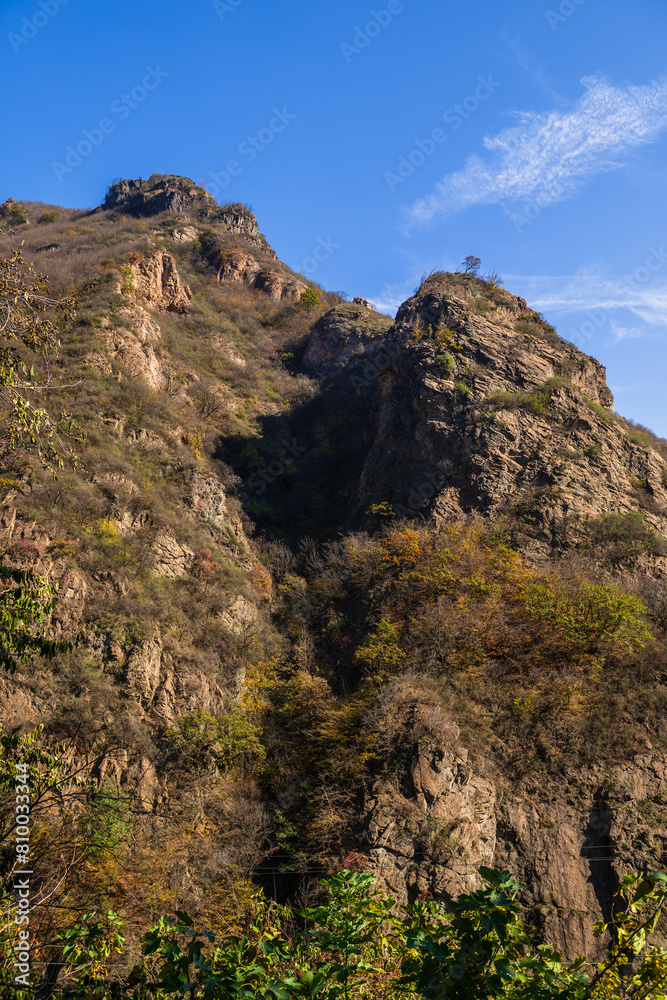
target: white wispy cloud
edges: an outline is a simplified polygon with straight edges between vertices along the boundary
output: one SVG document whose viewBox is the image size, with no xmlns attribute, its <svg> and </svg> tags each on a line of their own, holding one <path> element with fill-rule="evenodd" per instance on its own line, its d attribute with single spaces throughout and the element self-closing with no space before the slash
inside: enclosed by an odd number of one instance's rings
<svg viewBox="0 0 667 1000">
<path fill-rule="evenodd" d="M 415 284 L 400 283 L 401 284 L 387 284 L 377 297 L 370 299 L 371 303 L 376 310 L 382 313 L 395 316 L 399 308 L 414 292 Z"/>
<path fill-rule="evenodd" d="M 562 200 L 574 194 L 589 177 L 623 167 L 628 151 L 654 141 L 667 126 L 667 79 L 663 78 L 645 86 L 615 87 L 602 77 L 584 77 L 584 94 L 571 110 L 556 110 L 546 113 L 518 113 L 519 123 L 483 140 L 490 155 L 484 159 L 474 154 L 462 169 L 446 176 L 436 187 L 436 193 L 415 203 L 406 213 L 408 224 L 427 223 L 437 214 L 451 215 L 471 206 L 523 202 L 540 207 Z"/>
<path fill-rule="evenodd" d="M 622 394 L 636 391 L 642 388 L 642 384 L 635 384 L 633 385 L 626 385 L 622 386 L 614 385 L 610 385 L 609 387 L 614 395 Z"/>
<path fill-rule="evenodd" d="M 599 271 L 584 269 L 572 276 L 526 276 L 510 275 L 505 278 L 505 283 L 511 287 L 518 288 L 534 308 L 566 319 L 568 315 L 586 313 L 605 313 L 608 317 L 616 340 L 654 335 L 667 329 L 667 284 L 658 282 L 641 284 L 631 275 L 614 277 Z M 626 310 L 635 321 L 629 324 L 613 318 L 622 310 Z"/>
<path fill-rule="evenodd" d="M 634 340 L 646 337 L 648 329 L 635 326 L 626 326 L 618 324 L 613 318 L 610 318 L 610 324 L 613 335 L 614 342 L 618 343 L 623 340 Z"/>
</svg>

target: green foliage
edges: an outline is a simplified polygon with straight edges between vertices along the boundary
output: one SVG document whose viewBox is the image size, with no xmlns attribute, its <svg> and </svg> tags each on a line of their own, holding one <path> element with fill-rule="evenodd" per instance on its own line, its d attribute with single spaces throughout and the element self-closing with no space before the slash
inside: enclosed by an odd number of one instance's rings
<svg viewBox="0 0 667 1000">
<path fill-rule="evenodd" d="M 236 705 L 227 713 L 217 717 L 200 709 L 193 713 L 179 716 L 174 727 L 168 731 L 167 738 L 171 740 L 182 762 L 198 768 L 204 760 L 224 769 L 245 764 L 252 767 L 264 758 L 265 751 L 260 739 L 261 732 L 249 716 Z"/>
<path fill-rule="evenodd" d="M 127 265 L 121 268 L 121 272 L 123 276 L 122 291 L 125 293 L 129 293 L 133 291 L 135 286 L 135 279 L 134 274 L 130 266 Z"/>
<path fill-rule="evenodd" d="M 386 679 L 397 667 L 406 656 L 400 645 L 400 633 L 398 627 L 387 619 L 381 619 L 374 632 L 369 635 L 365 643 L 356 650 L 355 660 L 365 665 L 368 670 L 376 677 Z"/>
<path fill-rule="evenodd" d="M 319 293 L 316 289 L 310 288 L 301 294 L 301 298 L 300 301 L 306 310 L 311 310 L 320 306 L 321 302 Z"/>
<path fill-rule="evenodd" d="M 358 997 L 413 997 L 425 1000 L 619 1000 L 663 998 L 667 967 L 667 950 L 649 943 L 667 901 L 667 875 L 660 873 L 644 878 L 631 874 L 623 878 L 613 919 L 596 925 L 596 934 L 612 933 L 609 960 L 592 964 L 582 957 L 569 964 L 547 944 L 534 944 L 534 929 L 523 921 L 518 897 L 523 888 L 509 873 L 481 868 L 485 887 L 446 903 L 418 902 L 397 913 L 395 899 L 375 893 L 373 875 L 346 870 L 321 883 L 327 890 L 327 901 L 297 913 L 307 926 L 288 937 L 282 932 L 287 911 L 264 912 L 252 927 L 252 936 L 227 935 L 219 945 L 211 933 L 198 930 L 192 917 L 184 911 L 162 918 L 142 939 L 142 958 L 128 976 L 110 975 L 103 965 L 124 946 L 123 932 L 113 912 L 104 923 L 90 914 L 61 937 L 66 982 L 52 993 L 55 999 L 127 996 L 137 1000 L 179 997 L 231 1000 L 313 998 L 348 1000 Z"/>
<path fill-rule="evenodd" d="M 87 854 L 90 861 L 102 860 L 108 855 L 118 852 L 131 833 L 131 819 L 128 799 L 119 792 L 111 781 L 105 781 L 87 797 L 86 807 L 81 820 L 81 828 L 87 847 Z"/>
<path fill-rule="evenodd" d="M 607 409 L 583 393 L 581 393 L 581 397 L 588 407 L 602 419 L 605 423 L 609 423 L 615 419 L 615 415 Z"/>
<path fill-rule="evenodd" d="M 3 213 L 10 223 L 11 224 L 20 225 L 28 223 L 28 218 L 24 208 L 20 203 L 14 201 L 9 208 L 3 210 Z"/>
<path fill-rule="evenodd" d="M 647 434 L 640 431 L 632 431 L 627 434 L 627 438 L 631 443 L 636 444 L 642 447 L 648 448 L 652 446 L 652 443 Z"/>
<path fill-rule="evenodd" d="M 455 363 L 453 357 L 447 352 L 436 355 L 435 362 L 443 376 L 451 376 L 455 369 Z"/>
<path fill-rule="evenodd" d="M 524 586 L 524 597 L 527 611 L 532 617 L 564 637 L 575 645 L 592 652 L 604 643 L 625 651 L 641 648 L 654 638 L 645 620 L 647 609 L 639 599 L 623 593 L 614 585 L 592 585 L 585 582 L 574 594 L 555 589 L 550 584 L 531 581 Z"/>
<path fill-rule="evenodd" d="M 555 346 L 563 343 L 552 325 L 548 323 L 542 314 L 537 312 L 531 311 L 532 312 L 520 314 L 517 321 L 514 325 L 514 329 L 519 333 L 525 336 L 545 340 Z"/>
<path fill-rule="evenodd" d="M 38 223 L 45 224 L 49 224 L 57 221 L 60 217 L 60 213 L 56 211 L 51 211 L 42 214 L 38 219 Z"/>
<path fill-rule="evenodd" d="M 571 388 L 572 384 L 567 378 L 560 376 L 554 376 L 537 386 L 529 393 L 518 391 L 504 391 L 500 390 L 493 393 L 486 399 L 487 405 L 495 409 L 513 409 L 520 408 L 525 409 L 539 416 L 548 415 L 551 410 L 551 401 L 554 394 L 562 388 Z"/>
<path fill-rule="evenodd" d="M 376 504 L 371 504 L 367 512 L 368 513 L 374 516 L 382 518 L 395 517 L 396 515 L 393 505 L 387 502 L 384 502 Z"/>
<path fill-rule="evenodd" d="M 460 380 L 455 383 L 455 392 L 460 396 L 466 398 L 471 395 L 471 391 L 470 387 Z"/>
<path fill-rule="evenodd" d="M 35 653 L 51 659 L 57 654 L 70 650 L 73 646 L 72 642 L 56 641 L 44 636 L 39 626 L 54 608 L 57 585 L 51 586 L 46 579 L 31 572 L 14 569 L 0 564 L 0 665 L 11 672 L 15 671 L 18 662 L 27 662 Z"/>
<path fill-rule="evenodd" d="M 94 913 L 81 915 L 80 921 L 55 936 L 55 944 L 60 947 L 64 966 L 71 971 L 71 980 L 75 990 L 81 985 L 85 990 L 90 982 L 94 982 L 106 972 L 105 963 L 114 955 L 122 952 L 125 941 L 122 920 L 113 910 L 109 910 L 105 919 L 101 919 Z"/>
</svg>

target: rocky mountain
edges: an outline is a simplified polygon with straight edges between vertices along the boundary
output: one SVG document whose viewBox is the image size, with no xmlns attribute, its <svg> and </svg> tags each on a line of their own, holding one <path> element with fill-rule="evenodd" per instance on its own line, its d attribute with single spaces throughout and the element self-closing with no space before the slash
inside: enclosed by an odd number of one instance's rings
<svg viewBox="0 0 667 1000">
<path fill-rule="evenodd" d="M 667 858 L 666 686 L 667 444 L 615 414 L 603 366 L 568 343 L 520 297 L 472 274 L 433 272 L 392 319 L 375 311 L 367 300 L 326 292 L 279 261 L 247 205 L 219 205 L 188 178 L 156 175 L 112 184 L 102 207 L 78 211 L 10 199 L 1 206 L 3 256 L 18 246 L 59 292 L 77 295 L 77 314 L 62 334 L 58 363 L 68 408 L 88 432 L 78 463 L 53 479 L 29 454 L 4 447 L 0 530 L 5 564 L 33 569 L 60 585 L 50 629 L 78 642 L 70 653 L 0 678 L 2 724 L 20 732 L 44 721 L 48 737 L 71 739 L 81 760 L 129 809 L 114 843 L 126 866 L 123 877 L 97 855 L 71 888 L 77 906 L 113 904 L 139 932 L 156 913 L 177 905 L 199 908 L 212 926 L 239 925 L 251 912 L 258 885 L 281 900 L 314 897 L 314 869 L 371 868 L 401 900 L 455 893 L 479 885 L 479 866 L 507 867 L 528 886 L 523 900 L 543 936 L 571 956 L 605 949 L 590 933 L 625 871 L 657 869 Z"/>
<path fill-rule="evenodd" d="M 470 276 L 435 273 L 422 283 L 417 293 L 401 307 L 391 328 L 385 318 L 352 306 L 338 306 L 324 316 L 314 331 L 303 360 L 308 367 L 325 374 L 344 371 L 358 393 L 374 394 L 372 429 L 357 494 L 360 503 L 387 501 L 405 516 L 426 510 L 437 519 L 476 513 L 486 516 L 520 512 L 526 527 L 524 545 L 542 550 L 576 543 L 578 524 L 603 513 L 645 512 L 646 523 L 662 535 L 667 531 L 667 472 L 662 444 L 615 413 L 603 366 L 560 337 L 524 300 Z"/>
</svg>

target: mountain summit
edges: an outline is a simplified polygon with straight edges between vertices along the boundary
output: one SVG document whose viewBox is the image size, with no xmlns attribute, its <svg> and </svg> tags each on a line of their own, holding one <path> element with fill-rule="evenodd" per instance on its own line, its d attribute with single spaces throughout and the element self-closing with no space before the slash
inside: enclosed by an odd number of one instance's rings
<svg viewBox="0 0 667 1000">
<path fill-rule="evenodd" d="M 585 521 L 611 512 L 623 516 L 641 510 L 648 525 L 662 535 L 667 534 L 667 472 L 664 443 L 616 416 L 602 365 L 567 342 L 522 299 L 472 275 L 433 273 L 399 310 L 393 325 L 379 333 L 373 314 L 362 315 L 354 352 L 340 340 L 338 318 L 344 327 L 344 306 L 327 313 L 314 337 L 320 356 L 326 343 L 332 346 L 322 364 L 311 343 L 304 358 L 324 373 L 344 370 L 360 392 L 376 397 L 368 435 L 368 451 L 357 489 L 362 502 L 389 502 L 403 515 L 428 513 L 437 518 L 473 514 L 512 516 L 524 546 L 545 548 L 575 544 Z"/>
</svg>

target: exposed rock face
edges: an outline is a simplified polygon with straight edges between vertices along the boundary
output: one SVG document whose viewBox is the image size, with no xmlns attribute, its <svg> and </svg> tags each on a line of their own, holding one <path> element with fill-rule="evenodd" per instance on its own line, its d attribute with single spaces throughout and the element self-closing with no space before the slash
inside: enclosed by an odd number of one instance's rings
<svg viewBox="0 0 667 1000">
<path fill-rule="evenodd" d="M 154 310 L 186 314 L 189 310 L 189 305 L 192 295 L 188 286 L 182 284 L 173 256 L 165 251 L 159 251 L 154 254 L 130 265 L 135 285 L 135 294 Z"/>
<path fill-rule="evenodd" d="M 180 215 L 198 212 L 208 214 L 217 211 L 217 205 L 214 198 L 203 189 L 187 178 L 169 175 L 153 175 L 147 180 L 122 180 L 110 186 L 104 202 L 104 209 L 118 209 L 128 214 L 139 216 L 152 216 L 166 211 Z"/>
<path fill-rule="evenodd" d="M 177 579 L 185 575 L 191 566 L 194 558 L 194 552 L 186 546 L 178 542 L 168 529 L 157 533 L 151 547 L 150 555 L 153 570 L 156 575 L 171 579 Z"/>
<path fill-rule="evenodd" d="M 314 327 L 303 359 L 306 366 L 324 372 L 347 366 L 352 362 L 368 361 L 385 346 L 384 338 L 393 324 L 390 318 L 371 311 L 360 300 L 350 304 L 339 305 L 325 313 Z"/>
<path fill-rule="evenodd" d="M 374 311 L 374 308 L 368 299 L 357 296 L 353 298 L 353 304 L 361 306 L 369 310 Z"/>
<path fill-rule="evenodd" d="M 243 234 L 250 237 L 257 237 L 260 235 L 257 220 L 253 213 L 243 206 L 239 206 L 229 205 L 222 208 L 219 216 L 220 220 L 227 228 L 230 232 Z"/>
<path fill-rule="evenodd" d="M 220 208 L 213 197 L 204 189 L 187 177 L 155 174 L 148 179 L 123 179 L 110 186 L 102 207 L 107 210 L 114 210 L 140 217 L 148 217 L 167 212 L 180 217 L 190 218 L 223 226 L 229 233 L 240 235 L 274 259 L 276 255 L 260 232 L 256 218 L 250 209 L 240 204 L 227 204 Z M 187 226 L 174 231 L 173 236 L 177 242 L 193 242 L 197 235 L 196 228 Z M 0 214 L 6 205 L 9 211 L 14 200 L 10 199 L 0 209 Z"/>
<path fill-rule="evenodd" d="M 247 540 L 240 517 L 230 509 L 224 490 L 218 479 L 200 474 L 195 474 L 192 478 L 191 490 L 188 502 L 196 517 L 209 525 L 215 532 L 218 543 L 230 553 L 238 565 L 247 570 L 251 568 L 254 562 L 248 546 Z"/>
<path fill-rule="evenodd" d="M 382 882 L 398 901 L 404 903 L 429 894 L 441 898 L 478 888 L 482 885 L 476 869 L 493 863 L 496 838 L 496 795 L 493 783 L 475 772 L 468 762 L 468 750 L 460 744 L 458 727 L 445 711 L 438 696 L 420 685 L 415 677 L 394 680 L 381 694 L 370 721 L 377 733 L 378 746 L 390 748 L 388 765 L 385 775 L 376 780 L 365 798 L 362 821 L 364 845 Z"/>
<path fill-rule="evenodd" d="M 292 277 L 286 269 L 270 267 L 264 264 L 249 253 L 238 250 L 231 250 L 222 255 L 217 276 L 218 281 L 243 283 L 267 293 L 272 299 L 298 301 L 306 289 L 306 285 Z"/>
<path fill-rule="evenodd" d="M 155 353 L 154 346 L 159 341 L 161 334 L 159 327 L 142 306 L 135 305 L 124 308 L 119 312 L 125 325 L 121 327 L 111 327 L 106 320 L 102 324 L 107 331 L 105 337 L 107 349 L 111 357 L 123 363 L 131 376 L 139 375 L 154 389 L 162 388 L 164 381 L 162 367 Z M 105 357 L 93 353 L 88 360 L 101 370 L 110 374 L 113 369 Z"/>
<path fill-rule="evenodd" d="M 202 709 L 210 713 L 222 712 L 228 699 L 217 683 L 201 674 L 194 665 L 184 662 L 175 663 L 172 655 L 165 650 L 160 638 L 156 637 L 131 647 L 125 659 L 124 682 L 130 695 L 137 699 L 141 710 L 169 722 L 180 712 Z"/>
<path fill-rule="evenodd" d="M 375 783 L 366 801 L 367 847 L 375 872 L 398 901 L 404 903 L 427 895 L 441 898 L 481 888 L 478 867 L 493 864 L 496 836 L 495 789 L 489 781 L 474 774 L 467 762 L 468 751 L 461 747 L 452 748 L 422 748 L 412 763 L 402 787 L 398 788 L 395 780 L 381 780 Z"/>
<path fill-rule="evenodd" d="M 403 903 L 426 897 L 448 898 L 480 888 L 479 866 L 508 869 L 526 885 L 521 901 L 542 935 L 570 960 L 580 955 L 602 960 L 608 942 L 593 937 L 593 923 L 612 913 L 613 897 L 624 874 L 631 870 L 656 870 L 667 843 L 667 775 L 666 762 L 653 754 L 641 755 L 633 763 L 609 768 L 603 763 L 587 768 L 555 787 L 543 786 L 538 797 L 522 781 L 509 785 L 506 776 L 462 745 L 458 729 L 438 698 L 414 676 L 395 680 L 380 696 L 371 720 L 379 747 L 392 747 L 385 772 L 366 793 L 362 810 L 360 842 L 382 887 Z M 651 819 L 651 833 L 646 833 L 646 816 Z"/>
<path fill-rule="evenodd" d="M 193 243 L 197 238 L 197 229 L 193 226 L 186 226 L 181 229 L 177 229 L 173 231 L 172 236 L 176 242 L 185 243 Z"/>
<path fill-rule="evenodd" d="M 435 277 L 402 306 L 390 330 L 380 317 L 356 305 L 340 307 L 325 315 L 314 329 L 304 362 L 325 372 L 348 369 L 363 391 L 376 394 L 373 438 L 358 488 L 359 505 L 386 500 L 408 517 L 427 509 L 437 517 L 474 513 L 493 514 L 521 506 L 531 519 L 532 546 L 549 547 L 559 524 L 612 511 L 623 513 L 644 508 L 648 524 L 667 534 L 667 468 L 659 453 L 629 436 L 627 424 L 614 416 L 612 395 L 606 384 L 604 367 L 520 312 L 526 303 L 503 292 L 499 308 L 465 295 L 465 291 Z M 360 370 L 360 358 L 371 364 Z"/>
</svg>

